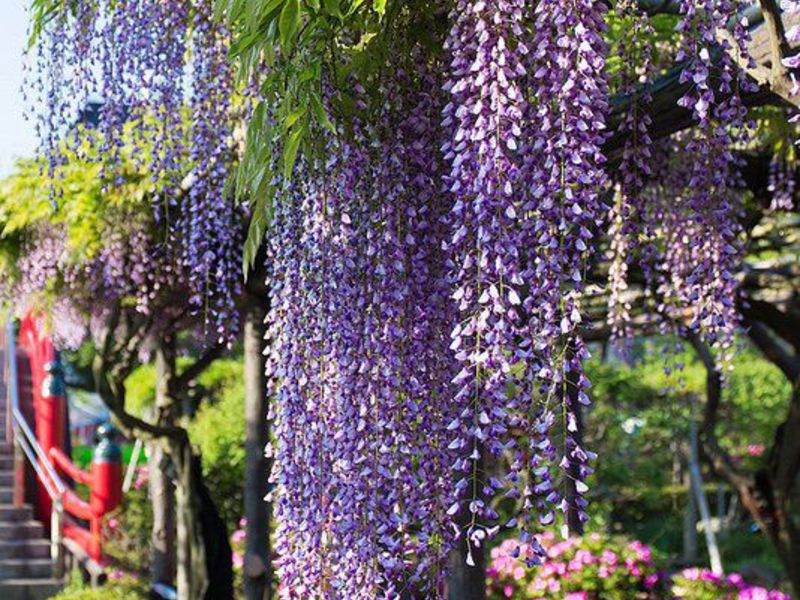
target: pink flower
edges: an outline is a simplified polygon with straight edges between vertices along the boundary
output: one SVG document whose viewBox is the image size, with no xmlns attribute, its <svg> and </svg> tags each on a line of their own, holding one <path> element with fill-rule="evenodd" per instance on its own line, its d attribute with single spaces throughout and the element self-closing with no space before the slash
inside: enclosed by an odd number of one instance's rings
<svg viewBox="0 0 800 600">
<path fill-rule="evenodd" d="M 738 588 L 742 588 L 744 586 L 744 582 L 743 578 L 740 574 L 736 573 L 732 573 L 727 576 L 726 580 L 728 584 L 734 586 Z"/>
<path fill-rule="evenodd" d="M 508 584 L 504 586 L 503 591 L 505 597 L 510 598 L 513 596 L 514 590 L 513 586 L 512 586 Z"/>
<path fill-rule="evenodd" d="M 147 466 L 137 467 L 136 474 L 136 478 L 134 484 L 134 489 L 139 490 L 147 484 L 149 476 L 149 471 Z"/>
<path fill-rule="evenodd" d="M 232 534 L 231 539 L 233 543 L 238 543 L 246 539 L 246 533 L 244 530 L 240 529 L 241 530 L 237 530 Z"/>
<path fill-rule="evenodd" d="M 242 569 L 244 565 L 244 561 L 243 556 L 239 553 L 234 551 L 232 555 L 232 559 L 233 567 L 238 570 Z"/>
<path fill-rule="evenodd" d="M 109 529 L 113 530 L 117 529 L 119 525 L 119 521 L 115 518 L 112 518 L 108 520 L 107 524 Z"/>
<path fill-rule="evenodd" d="M 698 568 L 688 568 L 680 572 L 680 576 L 687 580 L 692 581 L 696 581 L 700 580 L 701 576 L 701 570 Z"/>
<path fill-rule="evenodd" d="M 565 600 L 588 600 L 588 596 L 587 592 L 583 591 L 577 592 L 571 592 L 565 596 Z"/>
<path fill-rule="evenodd" d="M 601 555 L 601 561 L 606 564 L 610 566 L 614 566 L 618 564 L 618 557 L 616 553 L 610 550 L 604 550 Z"/>
<path fill-rule="evenodd" d="M 762 455 L 765 450 L 765 446 L 762 444 L 749 444 L 747 447 L 747 452 L 750 456 L 757 457 Z"/>
</svg>

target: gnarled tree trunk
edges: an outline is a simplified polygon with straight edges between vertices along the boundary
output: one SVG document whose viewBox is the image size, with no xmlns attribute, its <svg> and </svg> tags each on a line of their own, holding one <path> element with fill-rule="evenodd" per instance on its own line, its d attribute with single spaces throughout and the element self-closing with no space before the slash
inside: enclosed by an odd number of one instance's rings
<svg viewBox="0 0 800 600">
<path fill-rule="evenodd" d="M 173 484 L 167 470 L 169 462 L 166 458 L 161 446 L 158 442 L 152 442 L 147 445 L 149 450 L 148 471 L 148 482 L 153 518 L 151 537 L 150 574 L 152 583 L 174 584 L 176 573 L 176 548 L 175 497 Z M 174 372 L 174 343 L 168 338 L 156 351 L 155 362 L 156 379 L 155 394 L 156 411 L 161 407 L 166 408 L 168 401 L 167 391 L 170 385 L 169 379 Z"/>
<path fill-rule="evenodd" d="M 268 467 L 264 452 L 268 438 L 267 407 L 268 403 L 264 359 L 264 324 L 265 312 L 262 299 L 250 298 L 246 310 L 244 328 L 244 363 L 246 434 L 245 439 L 246 456 L 244 490 L 244 513 L 247 521 L 246 530 L 244 566 L 244 591 L 246 600 L 263 600 L 271 598 L 271 576 L 269 552 L 270 517 L 269 507 L 264 498 L 267 492 Z"/>
</svg>

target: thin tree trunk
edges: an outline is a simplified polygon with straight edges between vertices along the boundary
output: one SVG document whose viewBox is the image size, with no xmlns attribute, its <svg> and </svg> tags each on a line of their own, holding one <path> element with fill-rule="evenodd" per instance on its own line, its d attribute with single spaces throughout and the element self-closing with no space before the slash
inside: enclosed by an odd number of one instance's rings
<svg viewBox="0 0 800 600">
<path fill-rule="evenodd" d="M 486 568 L 485 545 L 468 548 L 467 534 L 462 534 L 457 547 L 451 552 L 448 562 L 448 568 L 446 584 L 446 600 L 486 600 L 486 582 L 485 572 Z M 471 514 L 464 508 L 459 516 L 459 524 L 463 532 L 471 519 Z M 482 472 L 485 465 L 483 457 L 478 464 L 478 471 Z M 471 554 L 473 566 L 468 563 L 468 549 Z M 478 490 L 483 487 L 479 480 Z"/>
<path fill-rule="evenodd" d="M 485 564 L 484 547 L 478 548 L 472 548 L 472 556 L 476 566 L 468 566 L 467 561 L 466 541 L 462 539 L 459 544 L 459 549 L 453 551 L 449 559 L 446 595 L 447 600 L 486 600 Z"/>
<path fill-rule="evenodd" d="M 249 301 L 244 326 L 244 359 L 246 435 L 245 439 L 246 457 L 244 491 L 244 512 L 247 520 L 244 565 L 244 591 L 246 600 L 269 600 L 272 596 L 270 583 L 271 575 L 269 552 L 270 518 L 269 507 L 264 498 L 267 492 L 268 465 L 264 453 L 265 446 L 268 440 L 267 409 L 268 402 L 263 351 L 264 347 L 264 325 L 265 311 L 260 300 L 256 298 Z"/>
<path fill-rule="evenodd" d="M 191 449 L 188 443 L 173 442 L 170 454 L 176 466 L 177 542 L 177 585 L 178 595 L 181 600 L 204 600 L 209 584 L 202 527 L 198 516 L 199 510 L 198 499 L 194 497 L 194 478 Z"/>
<path fill-rule="evenodd" d="M 162 453 L 165 458 L 157 471 L 165 477 L 171 476 L 172 481 L 166 480 L 165 484 L 172 494 L 172 501 L 162 509 L 175 511 L 172 515 L 164 514 L 159 520 L 171 516 L 175 527 L 164 531 L 173 531 L 168 549 L 173 555 L 176 588 L 180 600 L 233 600 L 231 551 L 226 528 L 204 484 L 200 458 L 194 454 L 186 432 L 179 435 L 162 440 L 155 454 Z M 158 425 L 173 425 L 187 406 L 175 392 L 176 368 L 174 338 L 166 336 L 156 354 L 156 408 Z"/>
<path fill-rule="evenodd" d="M 566 482 L 566 498 L 568 505 L 566 516 L 567 529 L 570 536 L 582 536 L 584 532 L 584 524 L 581 518 L 582 509 L 577 505 L 582 499 L 576 488 L 576 482 L 582 479 L 579 472 L 579 465 L 573 460 L 569 467 L 569 477 Z M 576 430 L 572 435 L 576 444 L 583 446 L 583 433 L 584 423 L 582 406 L 578 400 L 578 375 L 573 369 L 567 375 L 568 387 L 567 391 L 569 406 L 575 416 Z"/>
<path fill-rule="evenodd" d="M 148 479 L 153 515 L 153 521 L 151 533 L 151 547 L 150 568 L 151 582 L 172 585 L 175 580 L 176 570 L 176 544 L 175 499 L 174 486 L 167 471 L 169 463 L 160 443 L 156 441 L 149 444 Z M 174 345 L 170 337 L 156 351 L 155 363 L 156 377 L 155 403 L 160 419 L 172 421 L 168 391 L 171 378 L 174 372 Z"/>
<path fill-rule="evenodd" d="M 163 451 L 158 443 L 152 443 L 150 447 L 150 454 L 148 464 L 149 473 L 148 482 L 153 515 L 151 538 L 150 573 L 152 582 L 173 585 L 176 571 L 175 540 L 175 498 L 173 485 L 164 470 L 165 460 Z"/>
<path fill-rule="evenodd" d="M 697 561 L 698 553 L 698 545 L 697 524 L 698 518 L 697 509 L 697 505 L 694 499 L 695 492 L 693 483 L 691 478 L 687 478 L 688 482 L 686 497 L 686 504 L 683 522 L 683 561 L 687 564 L 693 564 Z"/>
</svg>

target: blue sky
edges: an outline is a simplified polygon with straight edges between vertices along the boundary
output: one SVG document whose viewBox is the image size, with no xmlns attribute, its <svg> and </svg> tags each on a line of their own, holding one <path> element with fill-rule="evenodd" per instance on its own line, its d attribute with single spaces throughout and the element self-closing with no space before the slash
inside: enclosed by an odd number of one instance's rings
<svg viewBox="0 0 800 600">
<path fill-rule="evenodd" d="M 23 114 L 24 107 L 20 90 L 22 79 L 22 52 L 25 46 L 27 17 L 25 9 L 30 0 L 2 0 L 2 15 L 0 19 L 0 178 L 10 173 L 15 157 L 32 155 L 35 145 L 35 135 L 32 123 L 25 121 Z"/>
</svg>

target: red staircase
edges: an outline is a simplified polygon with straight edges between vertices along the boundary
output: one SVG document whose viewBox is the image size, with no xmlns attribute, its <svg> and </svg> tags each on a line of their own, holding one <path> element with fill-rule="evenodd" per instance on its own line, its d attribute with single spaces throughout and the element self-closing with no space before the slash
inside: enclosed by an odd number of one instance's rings
<svg viewBox="0 0 800 600">
<path fill-rule="evenodd" d="M 33 506 L 20 501 L 15 484 L 16 473 L 14 449 L 7 418 L 0 421 L 0 600 L 43 600 L 56 594 L 62 587 L 62 580 L 55 577 L 54 563 L 51 554 L 51 543 L 42 523 L 34 519 Z M 3 368 L 0 384 L 0 415 L 8 414 L 7 372 Z M 7 361 L 6 344 L 0 344 L 0 354 L 4 365 Z M 24 385 L 30 382 L 20 382 Z"/>
<path fill-rule="evenodd" d="M 12 322 L 0 335 L 0 351 L 5 367 L 0 378 L 0 422 L 0 600 L 37 600 L 50 597 L 61 588 L 67 557 L 97 584 L 105 579 L 105 562 L 102 550 L 102 524 L 104 516 L 118 505 L 121 499 L 121 464 L 119 448 L 113 441 L 113 429 L 105 426 L 98 428 L 99 443 L 95 449 L 91 469 L 85 472 L 73 464 L 69 455 L 69 430 L 65 389 L 57 354 L 37 315 L 29 314 L 21 322 L 18 335 Z M 76 483 L 88 487 L 89 501 L 83 500 L 74 489 Z"/>
</svg>

